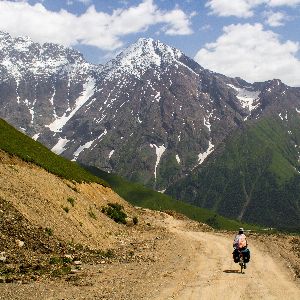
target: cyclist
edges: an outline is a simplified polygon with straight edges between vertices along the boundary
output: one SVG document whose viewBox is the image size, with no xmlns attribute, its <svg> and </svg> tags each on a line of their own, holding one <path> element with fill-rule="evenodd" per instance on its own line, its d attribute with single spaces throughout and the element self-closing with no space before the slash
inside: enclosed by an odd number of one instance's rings
<svg viewBox="0 0 300 300">
<path fill-rule="evenodd" d="M 241 251 L 246 249 L 248 244 L 247 241 L 247 239 L 244 233 L 244 229 L 243 228 L 239 228 L 239 232 L 238 233 L 235 237 L 234 239 L 233 246 L 236 250 L 237 249 Z"/>
<path fill-rule="evenodd" d="M 234 250 L 233 253 L 233 258 L 236 263 L 239 261 L 239 256 L 242 252 L 244 259 L 245 262 L 249 262 L 250 258 L 250 253 L 249 249 L 247 249 L 248 244 L 247 239 L 244 233 L 244 229 L 243 228 L 239 228 L 239 232 L 238 233 L 235 237 L 233 243 Z M 246 268 L 246 263 L 244 263 L 244 268 Z"/>
</svg>

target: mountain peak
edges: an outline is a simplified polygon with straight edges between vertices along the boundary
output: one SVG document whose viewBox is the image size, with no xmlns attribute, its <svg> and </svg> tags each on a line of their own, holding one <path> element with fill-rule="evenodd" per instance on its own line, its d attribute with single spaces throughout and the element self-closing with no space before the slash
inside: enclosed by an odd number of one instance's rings
<svg viewBox="0 0 300 300">
<path fill-rule="evenodd" d="M 135 52 L 135 54 L 146 55 L 152 55 L 152 57 L 160 56 L 164 61 L 166 59 L 177 60 L 184 54 L 179 50 L 163 43 L 158 40 L 155 40 L 151 38 L 139 38 L 136 43 L 133 44 L 126 49 L 126 50 L 122 53 L 126 55 L 129 53 Z"/>
<path fill-rule="evenodd" d="M 24 36 L 14 37 L 7 33 L 0 30 L 0 65 L 6 69 L 8 76 L 13 76 L 18 81 L 25 76 L 28 71 L 35 75 L 39 75 L 43 74 L 47 76 L 61 72 L 71 72 L 74 68 L 80 73 L 84 72 L 88 69 L 97 69 L 97 67 L 87 63 L 84 59 L 81 53 L 76 50 L 53 43 L 47 43 L 41 44 L 33 42 L 30 37 Z"/>
<path fill-rule="evenodd" d="M 123 73 L 131 74 L 139 78 L 143 74 L 149 69 L 156 70 L 172 64 L 178 61 L 183 54 L 180 50 L 171 47 L 159 41 L 154 40 L 150 38 L 139 38 L 137 42 L 131 45 L 122 52 L 114 59 L 106 65 L 106 70 L 108 73 L 109 78 L 112 74 L 111 70 L 115 70 L 113 72 L 114 76 Z"/>
</svg>

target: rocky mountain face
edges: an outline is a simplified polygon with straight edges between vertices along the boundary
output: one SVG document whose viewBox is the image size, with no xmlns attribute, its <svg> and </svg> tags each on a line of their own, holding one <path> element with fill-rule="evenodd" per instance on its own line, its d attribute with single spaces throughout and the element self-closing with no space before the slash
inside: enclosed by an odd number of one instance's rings
<svg viewBox="0 0 300 300">
<path fill-rule="evenodd" d="M 161 191 L 173 187 L 176 182 L 192 172 L 199 170 L 208 159 L 221 153 L 225 141 L 236 130 L 244 128 L 245 124 L 254 124 L 263 118 L 275 116 L 283 121 L 289 118 L 291 111 L 298 117 L 300 110 L 300 89 L 286 86 L 279 80 L 250 84 L 239 78 L 230 78 L 204 69 L 180 51 L 157 41 L 150 39 L 140 39 L 104 66 L 97 66 L 87 63 L 77 51 L 54 44 L 39 45 L 26 38 L 13 38 L 5 33 L 0 33 L 0 116 L 30 136 L 44 144 L 53 151 L 75 161 L 88 165 L 94 165 L 106 171 L 113 172 Z"/>
<path fill-rule="evenodd" d="M 63 156 L 87 164 L 94 165 L 108 171 L 116 172 L 132 180 L 141 182 L 159 190 L 165 189 L 170 184 L 203 162 L 206 158 L 233 128 L 239 126 L 252 110 L 260 106 L 268 106 L 267 100 L 261 102 L 258 96 L 262 90 L 272 89 L 266 84 L 252 86 L 240 80 L 231 79 L 205 70 L 178 50 L 150 39 L 141 39 L 104 66 L 95 66 L 87 63 L 77 51 L 53 44 L 40 45 L 32 42 L 29 38 L 13 38 L 4 32 L 0 34 L 0 94 L 1 117 Z"/>
</svg>

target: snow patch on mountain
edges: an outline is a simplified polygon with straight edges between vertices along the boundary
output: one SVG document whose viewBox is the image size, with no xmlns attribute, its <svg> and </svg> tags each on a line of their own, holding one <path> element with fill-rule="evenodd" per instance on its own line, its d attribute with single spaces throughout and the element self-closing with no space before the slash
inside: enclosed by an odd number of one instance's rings
<svg viewBox="0 0 300 300">
<path fill-rule="evenodd" d="M 95 139 L 94 141 L 96 142 L 92 148 L 90 149 L 92 150 L 97 146 L 97 142 L 98 144 L 105 136 L 108 132 L 106 128 L 100 135 L 100 136 Z"/>
<path fill-rule="evenodd" d="M 52 95 L 50 99 L 49 100 L 52 106 L 54 105 L 54 99 L 56 92 L 55 87 Z"/>
<path fill-rule="evenodd" d="M 190 72 L 194 74 L 198 77 L 199 77 L 199 74 L 198 74 L 193 70 L 189 67 L 181 62 L 177 60 L 177 63 L 182 66 L 189 70 Z"/>
<path fill-rule="evenodd" d="M 50 99 L 49 100 L 53 108 L 53 116 L 56 120 L 57 118 L 57 116 L 54 104 L 54 99 L 56 92 L 56 90 L 55 87 L 52 95 Z"/>
<path fill-rule="evenodd" d="M 111 158 L 115 151 L 116 150 L 111 150 L 109 154 L 109 160 Z"/>
<path fill-rule="evenodd" d="M 212 111 L 206 118 L 205 116 L 203 121 L 205 126 L 208 128 L 209 132 L 211 132 L 211 127 L 210 118 L 212 117 L 213 113 Z"/>
<path fill-rule="evenodd" d="M 45 125 L 53 132 L 60 132 L 61 130 L 66 124 L 75 114 L 91 97 L 94 93 L 95 85 L 95 81 L 93 78 L 89 77 L 87 81 L 83 86 L 83 91 L 81 95 L 77 99 L 75 103 L 75 108 L 68 114 L 67 115 L 66 111 L 62 117 L 58 117 L 55 121 L 48 125 Z"/>
<path fill-rule="evenodd" d="M 164 190 L 157 191 L 160 193 L 165 193 L 166 189 L 162 189 Z"/>
<path fill-rule="evenodd" d="M 65 147 L 69 141 L 68 139 L 64 138 L 59 138 L 58 142 L 57 143 L 51 150 L 53 152 L 59 155 L 67 149 Z"/>
<path fill-rule="evenodd" d="M 34 135 L 33 134 L 32 139 L 36 141 L 39 137 L 40 135 L 40 133 L 38 133 Z"/>
<path fill-rule="evenodd" d="M 35 112 L 34 107 L 36 103 L 36 98 L 33 102 L 32 104 L 27 98 L 26 100 L 25 98 L 24 103 L 27 107 L 31 116 L 31 124 L 33 123 Z"/>
<path fill-rule="evenodd" d="M 155 179 L 156 182 L 157 176 L 157 168 L 160 162 L 162 156 L 166 149 L 166 147 L 164 145 L 160 146 L 158 146 L 154 144 L 150 144 L 151 149 L 152 148 L 155 148 L 156 152 L 157 159 L 156 161 L 154 173 Z"/>
<path fill-rule="evenodd" d="M 20 96 L 18 92 L 19 84 L 19 80 L 16 79 L 16 90 L 17 100 L 17 104 L 20 104 Z"/>
<path fill-rule="evenodd" d="M 278 114 L 281 120 L 283 121 L 284 119 L 281 115 L 281 113 Z"/>
<path fill-rule="evenodd" d="M 73 153 L 73 157 L 72 161 L 76 161 L 78 157 L 83 150 L 88 149 L 91 147 L 94 142 L 94 140 L 93 140 L 91 141 L 90 141 L 81 146 L 79 146 L 79 148 Z"/>
<path fill-rule="evenodd" d="M 155 97 L 156 101 L 159 102 L 161 98 L 160 93 L 161 92 L 157 92 L 156 96 Z"/>
<path fill-rule="evenodd" d="M 258 103 L 260 91 L 256 91 L 237 87 L 231 84 L 226 84 L 230 87 L 234 89 L 237 93 L 236 97 L 240 100 L 241 105 L 243 108 L 247 108 L 250 112 L 254 109 L 258 107 L 259 103 Z"/>
<path fill-rule="evenodd" d="M 204 152 L 199 154 L 198 157 L 198 165 L 201 165 L 205 160 L 208 156 L 210 154 L 214 151 L 214 146 L 211 141 L 209 141 L 209 145 L 207 150 Z"/>
<path fill-rule="evenodd" d="M 288 117 L 287 110 L 285 114 L 283 117 L 282 113 L 280 113 L 278 114 L 281 120 L 284 121 L 284 120 L 288 121 Z"/>
</svg>

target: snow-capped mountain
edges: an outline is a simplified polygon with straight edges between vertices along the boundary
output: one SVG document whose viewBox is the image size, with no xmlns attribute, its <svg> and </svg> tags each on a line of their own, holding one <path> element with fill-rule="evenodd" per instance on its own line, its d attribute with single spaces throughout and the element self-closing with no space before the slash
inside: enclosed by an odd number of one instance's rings
<svg viewBox="0 0 300 300">
<path fill-rule="evenodd" d="M 267 113 L 277 111 L 277 115 L 288 108 L 299 109 L 299 89 L 288 87 L 278 80 L 262 83 L 250 84 L 240 79 L 233 79 L 204 69 L 180 51 L 153 39 L 140 39 L 104 66 L 91 65 L 85 61 L 81 54 L 74 50 L 53 44 L 40 45 L 32 42 L 29 38 L 13 38 L 5 33 L 0 33 L 0 97 L 1 117 L 44 144 L 55 152 L 73 160 L 122 175 L 132 180 L 141 182 L 158 190 L 163 190 L 201 164 L 235 128 L 241 127 L 246 120 L 256 119 Z"/>
<path fill-rule="evenodd" d="M 96 78 L 96 74 L 101 70 L 101 66 L 95 66 L 90 64 L 85 61 L 80 53 L 72 49 L 66 48 L 59 45 L 48 43 L 41 45 L 33 42 L 27 37 L 12 38 L 9 34 L 0 32 L 0 85 L 1 93 L 0 97 L 1 105 L 1 115 L 17 127 L 22 128 L 30 136 L 37 133 L 39 127 L 42 131 L 45 125 L 58 116 L 62 116 L 67 111 L 71 111 L 73 106 L 75 106 L 78 96 L 82 91 L 85 83 Z"/>
</svg>

